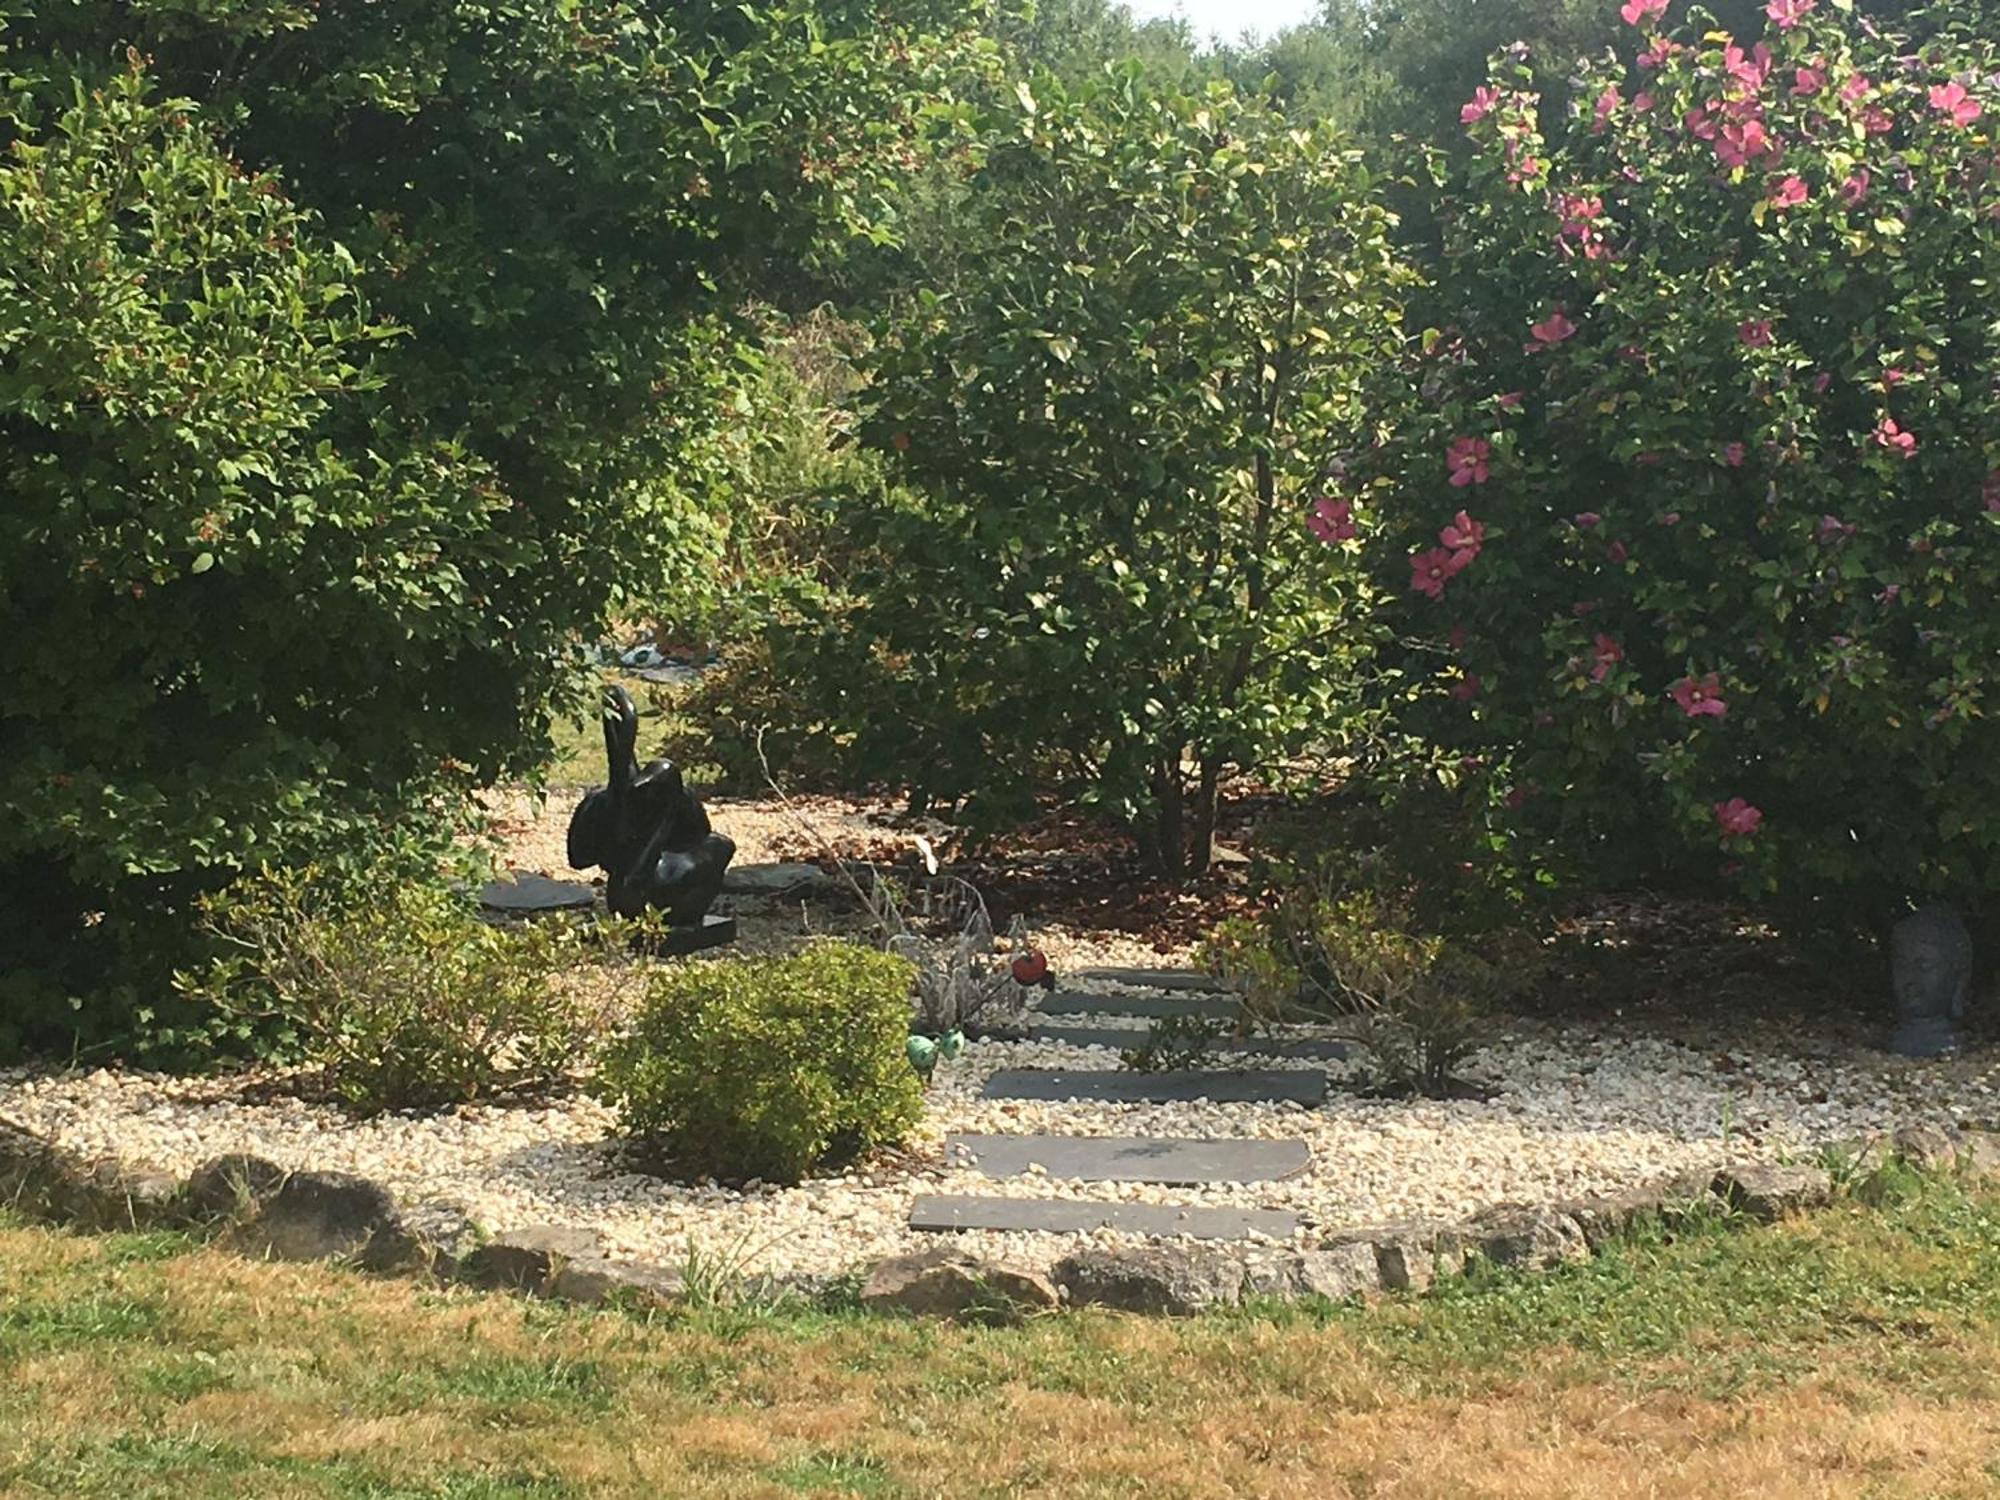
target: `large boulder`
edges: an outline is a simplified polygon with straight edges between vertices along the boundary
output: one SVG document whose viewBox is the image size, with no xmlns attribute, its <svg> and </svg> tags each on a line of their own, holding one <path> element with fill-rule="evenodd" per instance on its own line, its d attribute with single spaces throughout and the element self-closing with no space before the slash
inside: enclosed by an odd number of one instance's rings
<svg viewBox="0 0 2000 1500">
<path fill-rule="evenodd" d="M 175 1222 L 180 1215 L 183 1183 L 171 1173 L 107 1158 L 86 1161 L 13 1122 L 0 1121 L 0 1205 L 37 1218 L 90 1230 L 109 1231 L 145 1229 Z"/>
<path fill-rule="evenodd" d="M 1747 1163 L 1723 1169 L 1714 1180 L 1714 1191 L 1728 1206 L 1762 1222 L 1771 1222 L 1827 1204 L 1834 1194 L 1830 1173 L 1816 1166 L 1763 1163 Z"/>
<path fill-rule="evenodd" d="M 419 1247 L 404 1225 L 391 1192 L 379 1183 L 349 1173 L 306 1171 L 290 1173 L 253 1215 L 237 1224 L 224 1241 L 239 1252 L 273 1259 L 301 1261 L 355 1261 L 376 1269 L 398 1269 L 411 1263 Z"/>
<path fill-rule="evenodd" d="M 1582 1227 L 1569 1215 L 1553 1207 L 1504 1203 L 1480 1212 L 1466 1224 L 1467 1242 L 1492 1264 L 1539 1272 L 1586 1258 L 1590 1252 Z"/>
<path fill-rule="evenodd" d="M 208 1159 L 192 1173 L 185 1188 L 185 1203 L 188 1216 L 199 1223 L 245 1218 L 257 1212 L 281 1188 L 288 1174 L 277 1164 L 250 1153 L 232 1153 Z"/>
<path fill-rule="evenodd" d="M 1255 1256 L 1245 1263 L 1244 1295 L 1273 1297 L 1288 1301 L 1317 1296 L 1334 1302 L 1378 1296 L 1383 1285 L 1374 1246 L 1352 1241 L 1304 1251 L 1285 1251 L 1273 1257 Z"/>
<path fill-rule="evenodd" d="M 1135 1312 L 1186 1316 L 1240 1303 L 1246 1275 L 1243 1260 L 1233 1252 L 1215 1247 L 1150 1244 L 1121 1248 L 1092 1248 L 1073 1253 L 1055 1264 L 1051 1277 L 1075 1306 L 1100 1306 Z"/>
<path fill-rule="evenodd" d="M 525 1291 L 537 1295 L 548 1295 L 563 1267 L 572 1262 L 601 1259 L 602 1237 L 593 1231 L 558 1226 L 534 1226 L 500 1234 L 470 1250 L 457 1264 L 457 1274 L 462 1280 L 484 1288 Z"/>
<path fill-rule="evenodd" d="M 880 1261 L 871 1270 L 859 1296 L 864 1307 L 952 1319 L 1010 1318 L 1055 1309 L 1061 1300 L 1057 1287 L 1040 1272 L 998 1265 L 946 1249 L 935 1249 Z"/>
<path fill-rule="evenodd" d="M 1431 1221 L 1410 1220 L 1374 1225 L 1336 1232 L 1327 1239 L 1328 1248 L 1364 1246 L 1374 1255 L 1381 1288 L 1386 1290 L 1421 1293 L 1429 1289 L 1439 1277 L 1458 1275 L 1464 1267 L 1464 1239 L 1454 1226 Z"/>
</svg>

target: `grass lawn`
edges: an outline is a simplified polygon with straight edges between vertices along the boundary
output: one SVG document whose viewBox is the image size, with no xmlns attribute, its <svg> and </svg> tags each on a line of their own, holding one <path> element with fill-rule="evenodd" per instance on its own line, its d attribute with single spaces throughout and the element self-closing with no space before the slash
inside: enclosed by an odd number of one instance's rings
<svg viewBox="0 0 2000 1500">
<path fill-rule="evenodd" d="M 90 1238 L 0 1222 L 0 1495 L 171 1497 L 963 1496 L 1714 1495 L 1990 1495 L 2000 1488 L 2000 1195 L 1908 1180 L 1881 1190 L 1875 1209 L 1849 1203 L 1803 1222 L 1747 1231 L 1718 1224 L 1637 1240 L 1579 1269 L 1543 1280 L 1484 1274 L 1435 1298 L 1362 1307 L 1252 1311 L 1177 1323 L 1073 1314 L 1009 1329 L 938 1327 L 843 1312 L 720 1307 L 652 1320 L 415 1286 L 338 1271 L 240 1262 L 173 1234 Z"/>
</svg>

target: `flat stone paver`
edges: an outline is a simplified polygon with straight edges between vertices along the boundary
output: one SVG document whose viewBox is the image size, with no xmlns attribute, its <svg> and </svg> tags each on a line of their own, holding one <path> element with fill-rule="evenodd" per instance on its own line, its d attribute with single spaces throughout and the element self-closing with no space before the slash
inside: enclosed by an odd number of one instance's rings
<svg viewBox="0 0 2000 1500">
<path fill-rule="evenodd" d="M 1201 991 L 1219 993 L 1233 993 L 1238 987 L 1229 981 L 1200 971 L 1178 968 L 1158 968 L 1091 967 L 1075 971 L 1074 978 L 1172 991 Z"/>
<path fill-rule="evenodd" d="M 734 864 L 725 871 L 722 887 L 723 893 L 769 897 L 779 897 L 802 891 L 816 891 L 831 888 L 836 881 L 817 865 L 800 862 Z"/>
<path fill-rule="evenodd" d="M 1033 1005 L 1034 1013 L 1045 1016 L 1118 1015 L 1146 1019 L 1187 1018 L 1233 1021 L 1241 1015 L 1240 1001 L 1218 995 L 1209 996 L 1187 995 L 1131 996 L 1072 991 L 1056 991 Z"/>
<path fill-rule="evenodd" d="M 594 906 L 597 897 L 593 887 L 575 882 L 553 880 L 541 875 L 529 873 L 490 882 L 481 888 L 478 899 L 483 907 L 493 910 L 523 913 L 588 909 Z"/>
<path fill-rule="evenodd" d="M 954 1135 L 946 1137 L 946 1160 L 955 1165 L 968 1160 L 986 1177 L 1026 1177 L 1037 1166 L 1049 1178 L 1080 1181 L 1124 1181 L 1182 1185 L 1270 1181 L 1296 1175 L 1311 1165 L 1310 1147 L 1298 1140 L 1089 1137 L 1046 1135 Z"/>
<path fill-rule="evenodd" d="M 1065 1233 L 1086 1233 L 1101 1229 L 1160 1236 L 1184 1235 L 1207 1239 L 1289 1238 L 1299 1230 L 1299 1221 L 1293 1213 L 1275 1210 L 1191 1207 L 927 1194 L 915 1199 L 908 1223 L 913 1230 L 936 1232 L 976 1229 Z"/>
<path fill-rule="evenodd" d="M 1043 1101 L 1085 1100 L 1130 1103 L 1171 1103 L 1204 1100 L 1219 1103 L 1262 1102 L 1294 1102 L 1313 1107 L 1323 1101 L 1327 1083 L 1325 1074 L 1315 1070 L 1194 1070 L 1184 1071 L 1011 1069 L 991 1074 L 980 1093 L 983 1098 L 1010 1098 Z"/>
<path fill-rule="evenodd" d="M 1314 1038 L 1224 1037 L 1210 1038 L 1203 1046 L 1212 1053 L 1343 1060 L 1351 1055 L 1351 1045 L 1341 1040 Z M 1079 1025 L 1039 1025 L 1030 1027 L 1026 1039 L 1032 1042 L 1107 1047 L 1121 1052 L 1145 1047 L 1150 1029 Z"/>
</svg>

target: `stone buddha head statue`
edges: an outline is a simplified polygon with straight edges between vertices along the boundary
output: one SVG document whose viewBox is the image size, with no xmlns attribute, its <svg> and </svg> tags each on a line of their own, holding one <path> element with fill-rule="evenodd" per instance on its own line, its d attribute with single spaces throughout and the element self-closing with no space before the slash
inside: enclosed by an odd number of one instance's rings
<svg viewBox="0 0 2000 1500">
<path fill-rule="evenodd" d="M 1960 1040 L 1956 1024 L 1964 1014 L 1973 971 L 1973 947 L 1967 927 L 1955 910 L 1944 906 L 1929 906 L 1902 919 L 1891 932 L 1890 959 L 1898 1016 L 1891 1046 L 1906 1056 L 1931 1057 L 1956 1048 Z"/>
</svg>

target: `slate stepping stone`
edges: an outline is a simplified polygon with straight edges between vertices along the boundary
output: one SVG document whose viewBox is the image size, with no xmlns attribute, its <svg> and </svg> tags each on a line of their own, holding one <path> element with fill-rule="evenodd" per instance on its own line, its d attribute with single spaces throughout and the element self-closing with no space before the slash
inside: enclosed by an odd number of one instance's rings
<svg viewBox="0 0 2000 1500">
<path fill-rule="evenodd" d="M 1240 987 L 1231 982 L 1200 971 L 1177 968 L 1146 968 L 1094 967 L 1076 971 L 1075 978 L 1171 991 L 1198 991 L 1229 994 Z"/>
<path fill-rule="evenodd" d="M 553 880 L 538 874 L 529 873 L 490 882 L 480 889 L 479 904 L 491 910 L 515 913 L 533 913 L 590 909 L 595 905 L 596 893 L 591 886 L 574 882 Z"/>
<path fill-rule="evenodd" d="M 1187 1018 L 1233 1021 L 1242 1013 L 1238 1000 L 1219 996 L 1178 995 L 1130 996 L 1068 991 L 1057 991 L 1035 1006 L 1035 1012 L 1044 1016 L 1117 1015 L 1146 1019 Z"/>
<path fill-rule="evenodd" d="M 1337 1060 L 1344 1060 L 1352 1054 L 1350 1044 L 1340 1040 L 1316 1038 L 1275 1038 L 1251 1036 L 1246 1038 L 1226 1037 L 1211 1038 L 1204 1044 L 1206 1050 L 1215 1053 Z M 1106 1047 L 1122 1052 L 1144 1047 L 1151 1033 L 1148 1028 L 1052 1025 L 1030 1027 L 1026 1038 L 1031 1042 Z"/>
<path fill-rule="evenodd" d="M 1169 1071 L 1012 1069 L 992 1073 L 982 1089 L 981 1097 L 1050 1101 L 1083 1100 L 1128 1103 L 1170 1103 L 1203 1100 L 1216 1103 L 1294 1102 L 1314 1107 L 1323 1100 L 1327 1085 L 1326 1074 L 1313 1070 Z"/>
<path fill-rule="evenodd" d="M 735 864 L 724 873 L 722 890 L 729 894 L 765 897 L 783 897 L 797 892 L 825 890 L 835 885 L 834 879 L 817 865 L 799 862 Z"/>
<path fill-rule="evenodd" d="M 1301 1227 L 1295 1214 L 1273 1210 L 1221 1208 L 945 1195 L 918 1196 L 912 1208 L 908 1225 L 917 1231 L 944 1232 L 975 1229 L 1067 1233 L 1087 1233 L 1101 1229 L 1156 1236 L 1183 1235 L 1206 1239 L 1290 1238 Z"/>
<path fill-rule="evenodd" d="M 1311 1152 L 1305 1142 L 1296 1140 L 1080 1137 L 1045 1135 L 951 1135 L 945 1142 L 947 1160 L 955 1164 L 968 1159 L 987 1177 L 1021 1177 L 1037 1166 L 1049 1177 L 1077 1181 L 1126 1181 L 1182 1185 L 1270 1181 L 1296 1175 L 1310 1166 Z"/>
</svg>

